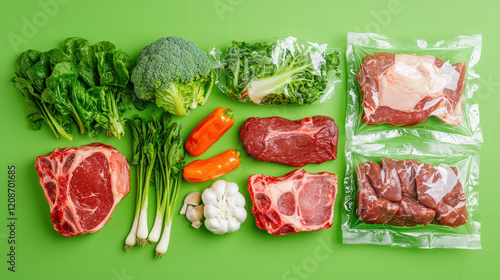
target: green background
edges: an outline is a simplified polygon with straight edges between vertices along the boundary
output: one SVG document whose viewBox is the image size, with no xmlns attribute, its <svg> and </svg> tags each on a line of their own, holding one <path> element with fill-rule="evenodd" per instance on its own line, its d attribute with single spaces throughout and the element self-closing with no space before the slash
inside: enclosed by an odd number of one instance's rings
<svg viewBox="0 0 500 280">
<path fill-rule="evenodd" d="M 399 0 L 365 1 L 264 1 L 260 0 L 156 1 L 58 1 L 43 0 L 39 1 L 2 1 L 0 5 L 0 57 L 3 65 L 0 69 L 1 172 L 0 211 L 0 279 L 324 279 L 329 278 L 358 279 L 366 278 L 383 279 L 500 279 L 498 270 L 500 223 L 497 203 L 500 192 L 498 185 L 498 115 L 500 80 L 498 61 L 500 6 L 497 1 L 421 1 Z M 235 109 L 236 125 L 202 157 L 213 156 L 229 148 L 242 148 L 238 135 L 239 128 L 246 118 L 254 116 L 266 117 L 277 115 L 295 119 L 320 114 L 334 117 L 340 129 L 338 160 L 318 165 L 305 166 L 308 172 L 330 171 L 339 175 L 339 191 L 335 208 L 336 215 L 332 229 L 274 237 L 258 229 L 250 212 L 251 203 L 246 187 L 246 180 L 250 174 L 282 175 L 294 168 L 271 163 L 260 163 L 244 154 L 242 166 L 222 179 L 236 182 L 247 199 L 248 218 L 238 232 L 221 236 L 214 235 L 205 229 L 194 230 L 183 216 L 175 215 L 169 250 L 162 259 L 154 259 L 154 247 L 134 248 L 126 254 L 123 250 L 124 241 L 132 222 L 135 203 L 135 188 L 117 207 L 110 222 L 97 234 L 65 238 L 53 230 L 48 208 L 34 168 L 34 157 L 52 151 L 55 147 L 77 146 L 100 141 L 114 146 L 124 154 L 130 156 L 130 133 L 122 141 L 101 136 L 90 139 L 76 134 L 74 141 L 57 140 L 45 125 L 41 131 L 29 131 L 25 118 L 27 111 L 21 96 L 10 81 L 19 51 L 30 49 L 47 50 L 58 46 L 66 37 L 75 36 L 83 37 L 94 43 L 103 40 L 111 41 L 135 59 L 141 48 L 161 37 L 176 35 L 192 40 L 206 52 L 215 45 L 224 48 L 233 40 L 255 40 L 292 35 L 309 41 L 325 43 L 345 50 L 348 31 L 378 32 L 393 36 L 416 37 L 446 37 L 481 33 L 483 37 L 482 56 L 477 68 L 481 76 L 481 87 L 478 93 L 484 140 L 481 153 L 480 204 L 483 250 L 471 250 L 395 248 L 369 245 L 342 245 L 340 226 L 343 197 L 343 180 L 345 168 L 344 145 L 345 83 L 340 86 L 331 102 L 320 105 L 269 107 L 238 103 L 225 97 L 216 89 L 207 103 L 182 119 L 185 138 L 201 119 L 218 106 Z M 7 166 L 15 163 L 17 172 L 16 202 L 16 273 L 7 270 Z M 201 191 L 210 184 L 189 184 L 183 181 L 180 199 L 192 191 Z M 41 3 L 55 3 L 47 9 Z"/>
</svg>

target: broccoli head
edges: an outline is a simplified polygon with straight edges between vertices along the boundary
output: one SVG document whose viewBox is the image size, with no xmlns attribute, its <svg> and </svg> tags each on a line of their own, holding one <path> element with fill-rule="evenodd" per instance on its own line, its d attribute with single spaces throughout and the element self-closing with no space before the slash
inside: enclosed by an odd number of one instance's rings
<svg viewBox="0 0 500 280">
<path fill-rule="evenodd" d="M 141 51 L 137 59 L 137 63 L 132 72 L 131 79 L 134 85 L 134 90 L 137 97 L 143 100 L 147 100 L 154 101 L 158 107 L 164 108 L 167 111 L 178 116 L 183 116 L 189 113 L 189 108 L 195 108 L 198 104 L 203 105 L 208 98 L 214 83 L 213 64 L 208 58 L 207 54 L 200 49 L 192 41 L 177 37 L 170 37 L 166 38 L 162 38 L 147 46 Z M 205 90 L 207 84 L 209 89 Z"/>
</svg>

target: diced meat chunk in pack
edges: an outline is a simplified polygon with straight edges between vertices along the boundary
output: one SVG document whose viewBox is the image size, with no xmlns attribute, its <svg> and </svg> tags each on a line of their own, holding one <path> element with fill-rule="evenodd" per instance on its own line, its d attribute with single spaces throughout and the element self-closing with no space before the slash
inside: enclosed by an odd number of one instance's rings
<svg viewBox="0 0 500 280">
<path fill-rule="evenodd" d="M 371 166 L 378 166 L 377 170 L 380 172 L 380 166 L 373 162 L 367 162 L 369 163 L 360 164 L 357 169 L 359 190 L 358 191 L 358 203 L 357 214 L 360 218 L 362 220 L 367 223 L 380 224 L 387 224 L 392 219 L 399 209 L 399 205 L 377 195 L 372 184 L 379 184 L 379 188 L 382 188 L 381 184 L 382 184 L 381 180 L 377 181 L 370 181 L 368 174 L 374 170 Z"/>
<path fill-rule="evenodd" d="M 455 227 L 465 224 L 467 220 L 466 199 L 464 190 L 459 180 L 457 168 L 443 165 L 435 167 L 427 164 L 423 164 L 413 160 L 397 160 L 382 158 L 382 166 L 374 162 L 368 162 L 358 165 L 357 169 L 358 191 L 358 202 L 357 215 L 363 222 L 377 224 L 391 224 L 402 226 L 426 225 L 432 222 L 442 225 Z"/>
<path fill-rule="evenodd" d="M 391 221 L 394 224 L 400 226 L 405 226 L 426 225 L 430 223 L 434 220 L 435 215 L 435 211 L 429 208 L 425 207 L 414 198 L 406 194 L 404 194 L 400 203 L 399 210 Z"/>
</svg>

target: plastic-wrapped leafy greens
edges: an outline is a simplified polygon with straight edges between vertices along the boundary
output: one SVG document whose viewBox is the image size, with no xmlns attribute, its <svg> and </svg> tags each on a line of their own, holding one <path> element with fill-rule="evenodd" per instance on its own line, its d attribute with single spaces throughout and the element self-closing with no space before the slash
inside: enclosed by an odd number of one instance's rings
<svg viewBox="0 0 500 280">
<path fill-rule="evenodd" d="M 259 42 L 251 43 L 234 41 L 223 55 L 219 49 L 212 49 L 211 54 L 218 63 L 217 74 L 219 78 L 217 83 L 222 92 L 231 98 L 243 102 L 252 102 L 256 104 L 307 104 L 324 102 L 332 96 L 335 83 L 339 81 L 340 71 L 339 67 L 340 61 L 340 51 L 328 49 L 326 44 L 320 44 L 300 41 L 292 36 L 272 42 Z"/>
<path fill-rule="evenodd" d="M 348 100 L 346 134 L 355 141 L 361 136 L 366 141 L 377 141 L 377 139 L 406 135 L 412 135 L 431 138 L 453 143 L 481 143 L 482 137 L 479 122 L 479 109 L 475 95 L 479 82 L 479 76 L 475 71 L 475 67 L 479 60 L 481 51 L 481 35 L 455 37 L 442 40 L 404 39 L 397 39 L 378 34 L 366 33 L 349 33 L 346 57 L 348 73 Z"/>
<path fill-rule="evenodd" d="M 343 234 L 343 242 L 349 244 L 375 244 L 408 247 L 431 248 L 451 248 L 480 249 L 480 224 L 478 213 L 479 145 L 457 145 L 431 141 L 422 141 L 413 137 L 406 137 L 387 141 L 350 146 L 346 153 L 347 167 L 345 181 L 346 190 L 342 228 Z"/>
</svg>

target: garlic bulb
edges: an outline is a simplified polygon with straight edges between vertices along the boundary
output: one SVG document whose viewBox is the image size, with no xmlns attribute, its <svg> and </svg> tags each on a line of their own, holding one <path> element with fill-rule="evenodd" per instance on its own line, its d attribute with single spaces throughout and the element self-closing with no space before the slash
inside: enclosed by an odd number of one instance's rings
<svg viewBox="0 0 500 280">
<path fill-rule="evenodd" d="M 245 205 L 245 197 L 239 192 L 239 188 L 237 184 L 233 182 L 227 182 L 223 180 L 217 180 L 211 187 L 204 190 L 202 195 L 202 199 L 205 205 L 204 213 L 205 219 L 205 225 L 208 230 L 216 234 L 223 234 L 237 231 L 242 223 L 246 220 L 247 213 L 244 207 Z"/>
<path fill-rule="evenodd" d="M 202 205 L 195 206 L 189 205 L 187 207 L 186 213 L 186 217 L 191 223 L 192 221 L 192 226 L 197 229 L 201 226 L 204 215 L 203 216 L 204 206 Z"/>
<path fill-rule="evenodd" d="M 197 206 L 200 204 L 201 198 L 201 194 L 198 192 L 191 192 L 193 193 L 189 193 L 184 200 L 184 203 L 180 212 L 180 214 L 186 214 L 187 208 L 187 206 L 191 205 L 192 206 Z"/>
</svg>

